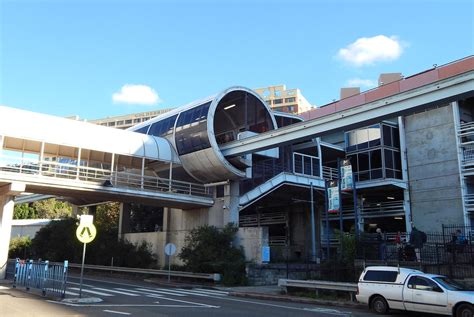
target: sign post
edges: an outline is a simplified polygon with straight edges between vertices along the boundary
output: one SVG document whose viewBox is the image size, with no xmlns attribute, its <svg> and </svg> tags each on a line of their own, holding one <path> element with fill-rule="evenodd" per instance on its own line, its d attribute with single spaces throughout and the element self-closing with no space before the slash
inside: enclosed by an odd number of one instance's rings
<svg viewBox="0 0 474 317">
<path fill-rule="evenodd" d="M 168 282 L 170 282 L 170 270 L 171 256 L 175 254 L 176 250 L 176 246 L 172 243 L 167 243 L 165 247 L 165 253 L 168 257 Z"/>
<path fill-rule="evenodd" d="M 80 215 L 80 223 L 76 231 L 76 236 L 80 242 L 84 244 L 83 248 L 83 252 L 81 268 L 80 282 L 79 297 L 82 298 L 82 289 L 83 275 L 85 259 L 86 251 L 86 244 L 94 240 L 97 232 L 95 227 L 93 223 L 93 215 Z"/>
</svg>

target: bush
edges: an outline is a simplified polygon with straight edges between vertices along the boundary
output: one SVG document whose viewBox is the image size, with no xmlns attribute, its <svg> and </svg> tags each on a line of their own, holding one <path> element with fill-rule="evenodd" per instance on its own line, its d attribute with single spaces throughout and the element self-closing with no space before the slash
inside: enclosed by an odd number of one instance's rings
<svg viewBox="0 0 474 317">
<path fill-rule="evenodd" d="M 25 259 L 30 257 L 31 255 L 30 250 L 32 242 L 32 241 L 29 236 L 25 236 L 21 237 L 17 237 L 13 238 L 10 240 L 9 251 L 9 258 L 20 258 Z"/>
<path fill-rule="evenodd" d="M 120 266 L 148 268 L 156 266 L 156 259 L 152 253 L 148 244 L 144 242 L 138 245 L 135 245 L 127 241 L 117 239 L 117 230 L 108 224 L 103 226 L 99 223 L 97 227 L 97 235 L 95 239 L 87 245 L 86 258 L 86 264 L 109 265 L 114 257 L 114 266 Z M 38 231 L 35 237 L 32 241 L 32 256 L 55 262 L 60 262 L 67 260 L 73 263 L 80 263 L 82 259 L 83 244 L 77 240 L 76 235 L 77 223 L 76 219 L 68 218 L 63 220 L 53 221 Z"/>
<path fill-rule="evenodd" d="M 204 273 L 220 273 L 222 276 L 222 282 L 226 285 L 241 285 L 246 283 L 245 270 L 245 258 L 242 248 L 237 248 L 231 245 L 239 228 L 229 223 L 222 231 L 213 226 L 203 226 L 192 230 L 185 238 L 185 244 L 178 256 L 185 264 L 186 269 L 193 272 Z"/>
</svg>

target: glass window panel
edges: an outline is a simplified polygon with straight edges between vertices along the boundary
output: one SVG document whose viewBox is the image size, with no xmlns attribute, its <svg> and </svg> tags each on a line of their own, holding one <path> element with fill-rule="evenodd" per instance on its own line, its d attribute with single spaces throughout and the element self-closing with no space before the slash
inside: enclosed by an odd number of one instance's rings
<svg viewBox="0 0 474 317">
<path fill-rule="evenodd" d="M 311 158 L 309 157 L 303 157 L 304 167 L 304 174 L 309 175 L 311 175 Z"/>
<path fill-rule="evenodd" d="M 146 134 L 149 127 L 149 125 L 145 126 L 135 131 L 135 132 L 139 133 Z"/>
<path fill-rule="evenodd" d="M 315 176 L 320 176 L 320 170 L 319 159 L 312 159 L 312 175 Z"/>
<path fill-rule="evenodd" d="M 359 171 L 364 171 L 369 170 L 369 155 L 366 151 L 365 153 L 359 153 L 358 156 L 358 163 Z"/>
<path fill-rule="evenodd" d="M 180 115 L 176 127 L 176 143 L 179 155 L 181 155 L 200 150 L 210 147 L 210 145 L 207 134 L 207 115 L 210 103 L 210 102 L 192 109 L 190 109 Z M 171 122 L 169 124 L 171 127 Z"/>
<path fill-rule="evenodd" d="M 378 125 L 373 125 L 367 129 L 368 137 L 368 141 L 376 140 L 381 138 L 380 130 L 380 126 Z"/>
<path fill-rule="evenodd" d="M 396 170 L 401 170 L 401 156 L 400 158 L 401 153 L 399 152 L 394 151 L 393 153 L 394 157 L 395 167 Z"/>
<path fill-rule="evenodd" d="M 360 150 L 367 149 L 369 145 L 369 143 L 367 142 L 363 143 L 361 143 L 357 145 L 357 149 Z"/>
<path fill-rule="evenodd" d="M 393 155 L 392 150 L 385 149 L 384 151 L 385 161 L 385 168 L 389 168 L 392 169 L 394 168 Z"/>
<path fill-rule="evenodd" d="M 302 156 L 300 155 L 295 155 L 294 158 L 295 173 L 302 173 L 303 171 L 303 169 L 302 164 L 303 166 Z"/>
<path fill-rule="evenodd" d="M 371 163 L 370 167 L 371 169 L 382 168 L 382 162 L 381 153 L 381 149 L 377 150 L 370 151 L 370 163 Z"/>
<path fill-rule="evenodd" d="M 363 181 L 368 180 L 370 179 L 370 175 L 368 171 L 364 172 L 359 172 L 358 177 L 358 181 Z"/>
<path fill-rule="evenodd" d="M 376 170 L 371 170 L 371 179 L 378 179 L 383 178 L 383 176 L 382 169 L 374 169 Z"/>
<path fill-rule="evenodd" d="M 392 133 L 393 147 L 397 148 L 398 149 L 400 148 L 400 144 L 399 129 L 397 128 L 392 128 Z"/>
<path fill-rule="evenodd" d="M 384 145 L 388 146 L 392 146 L 392 144 L 391 127 L 386 125 L 382 125 L 383 129 L 383 139 Z"/>
<path fill-rule="evenodd" d="M 387 169 L 385 170 L 386 174 L 386 178 L 394 178 L 395 176 L 394 171 L 391 169 Z"/>
<path fill-rule="evenodd" d="M 352 166 L 352 170 L 354 171 L 358 171 L 358 158 L 357 160 L 358 156 L 356 155 L 349 155 L 348 157 L 350 160 Z"/>
</svg>

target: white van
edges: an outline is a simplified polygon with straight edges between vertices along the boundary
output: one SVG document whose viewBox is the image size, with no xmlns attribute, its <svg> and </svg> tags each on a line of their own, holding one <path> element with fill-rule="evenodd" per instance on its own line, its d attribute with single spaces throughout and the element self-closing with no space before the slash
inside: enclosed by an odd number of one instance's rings
<svg viewBox="0 0 474 317">
<path fill-rule="evenodd" d="M 378 266 L 374 267 L 367 267 L 362 273 L 358 282 L 358 289 L 356 297 L 359 302 L 366 304 L 377 313 L 383 314 L 388 312 L 389 309 L 424 312 L 429 313 L 448 315 L 459 317 L 473 317 L 474 311 L 474 291 L 468 289 L 444 276 L 431 274 L 426 274 L 420 271 L 411 269 L 383 266 Z"/>
</svg>

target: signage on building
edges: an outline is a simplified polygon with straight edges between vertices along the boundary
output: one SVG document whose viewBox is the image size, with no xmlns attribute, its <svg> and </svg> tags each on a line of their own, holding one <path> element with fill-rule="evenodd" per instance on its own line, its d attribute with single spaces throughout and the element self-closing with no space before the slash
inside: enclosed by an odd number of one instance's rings
<svg viewBox="0 0 474 317">
<path fill-rule="evenodd" d="M 268 246 L 263 246 L 262 249 L 262 262 L 270 262 L 270 247 Z"/>
<path fill-rule="evenodd" d="M 345 160 L 341 160 L 340 170 L 341 176 L 341 191 L 347 191 L 352 189 L 353 187 L 353 175 L 351 163 L 349 159 L 343 159 Z"/>
<path fill-rule="evenodd" d="M 328 181 L 327 187 L 328 207 L 328 213 L 335 213 L 339 212 L 340 206 L 340 201 L 338 184 L 337 180 L 330 180 L 332 181 Z"/>
</svg>

